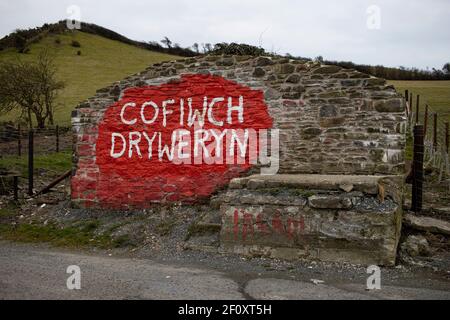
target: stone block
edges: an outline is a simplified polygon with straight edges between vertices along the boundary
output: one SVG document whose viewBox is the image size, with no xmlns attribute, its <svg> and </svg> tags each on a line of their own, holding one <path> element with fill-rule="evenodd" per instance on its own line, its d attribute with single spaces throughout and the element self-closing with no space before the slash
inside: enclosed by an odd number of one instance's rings
<svg viewBox="0 0 450 320">
<path fill-rule="evenodd" d="M 222 252 L 231 252 L 248 256 L 261 256 L 293 260 L 304 258 L 361 264 L 394 265 L 400 233 L 402 218 L 401 177 L 357 176 L 330 176 L 312 175 L 284 175 L 280 177 L 276 176 L 241 178 L 244 189 L 228 191 L 229 199 L 221 204 L 222 224 L 220 240 Z M 249 191 L 244 180 L 258 182 L 261 187 L 255 186 Z M 268 194 L 267 186 L 278 186 L 277 192 Z M 341 189 L 346 186 L 352 186 L 352 190 L 346 191 Z M 264 187 L 260 180 L 265 180 Z M 300 185 L 304 188 L 299 192 Z"/>
</svg>

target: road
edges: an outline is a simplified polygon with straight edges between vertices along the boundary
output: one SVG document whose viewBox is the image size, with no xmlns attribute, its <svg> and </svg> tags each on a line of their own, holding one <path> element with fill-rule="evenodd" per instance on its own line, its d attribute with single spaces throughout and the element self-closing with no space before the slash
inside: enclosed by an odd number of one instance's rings
<svg viewBox="0 0 450 320">
<path fill-rule="evenodd" d="M 100 253 L 96 254 L 89 253 L 71 252 L 41 246 L 0 242 L 0 299 L 193 299 L 197 300 L 210 299 L 450 299 L 450 291 L 392 286 L 382 286 L 381 290 L 366 291 L 365 286 L 360 283 L 334 284 L 329 283 L 317 284 L 306 281 L 295 281 L 275 277 L 265 278 L 258 274 L 250 274 L 244 282 L 235 280 L 232 275 L 212 268 L 157 262 L 147 259 L 119 258 Z M 79 265 L 81 272 L 81 290 L 68 290 L 67 285 L 67 278 L 72 275 L 65 272 L 70 265 Z"/>
</svg>

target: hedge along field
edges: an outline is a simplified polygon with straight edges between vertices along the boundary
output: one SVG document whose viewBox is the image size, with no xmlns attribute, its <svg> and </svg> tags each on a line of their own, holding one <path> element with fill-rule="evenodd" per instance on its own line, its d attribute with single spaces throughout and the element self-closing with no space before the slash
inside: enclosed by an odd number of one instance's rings
<svg viewBox="0 0 450 320">
<path fill-rule="evenodd" d="M 177 59 L 177 56 L 154 52 L 91 34 L 75 31 L 68 34 L 47 36 L 37 43 L 31 45 L 29 54 L 20 54 L 13 48 L 0 51 L 0 62 L 19 58 L 25 61 L 35 59 L 41 50 L 45 48 L 55 55 L 55 61 L 58 68 L 58 79 L 65 82 L 65 87 L 60 93 L 57 101 L 59 105 L 55 113 L 55 123 L 61 125 L 70 125 L 71 111 L 80 102 L 94 95 L 96 90 L 104 87 L 127 76 L 141 71 L 150 65 L 158 62 Z M 9 114 L 0 117 L 0 121 L 15 120 L 17 114 Z M 74 40 L 82 45 L 78 48 L 71 45 Z M 77 55 L 77 51 L 81 51 L 81 55 Z"/>
</svg>

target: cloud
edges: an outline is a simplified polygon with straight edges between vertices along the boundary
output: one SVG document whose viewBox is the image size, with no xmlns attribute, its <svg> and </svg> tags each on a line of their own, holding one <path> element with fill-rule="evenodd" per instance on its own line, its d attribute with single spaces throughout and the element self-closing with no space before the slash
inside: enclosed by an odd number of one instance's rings
<svg viewBox="0 0 450 320">
<path fill-rule="evenodd" d="M 154 1 L 132 0 L 128 1 L 108 0 L 93 1 L 83 0 L 41 1 L 23 0 L 10 1 L 0 0 L 0 9 L 2 17 L 0 21 L 0 35 L 5 35 L 17 28 L 27 28 L 41 25 L 46 22 L 54 22 L 67 17 L 66 8 L 73 4 L 80 7 L 83 21 L 95 23 L 123 34 L 131 39 L 150 41 L 158 41 L 166 36 L 183 46 L 189 46 L 194 43 L 243 42 L 263 46 L 266 50 L 307 57 L 323 56 L 327 59 L 353 61 L 358 63 L 383 64 L 389 66 L 440 67 L 450 60 L 450 43 L 450 1 L 444 0 L 404 0 L 400 1 L 378 0 L 305 1 L 283 0 L 274 1 L 264 0 L 230 0 L 226 1 L 190 0 Z M 373 4 L 380 8 L 380 29 L 373 30 L 367 29 L 367 8 Z"/>
</svg>

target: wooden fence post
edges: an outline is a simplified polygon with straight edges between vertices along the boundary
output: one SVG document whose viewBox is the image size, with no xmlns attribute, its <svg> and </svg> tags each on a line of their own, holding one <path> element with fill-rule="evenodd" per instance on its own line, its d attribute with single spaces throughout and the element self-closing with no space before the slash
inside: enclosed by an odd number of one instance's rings
<svg viewBox="0 0 450 320">
<path fill-rule="evenodd" d="M 419 123 L 419 97 L 421 96 L 417 95 L 416 106 L 416 124 Z"/>
<path fill-rule="evenodd" d="M 448 155 L 449 153 L 449 143 L 450 145 L 449 138 L 450 140 L 449 133 L 449 122 L 445 122 L 445 148 L 446 148 L 445 150 Z"/>
<path fill-rule="evenodd" d="M 427 135 L 428 119 L 428 109 L 429 107 L 427 103 L 425 107 L 424 120 L 424 140 L 426 136 Z"/>
<path fill-rule="evenodd" d="M 59 151 L 59 127 L 60 126 L 56 125 L 56 150 L 57 154 Z"/>
<path fill-rule="evenodd" d="M 31 197 L 33 194 L 33 180 L 34 162 L 33 164 L 34 158 L 34 153 L 33 155 L 34 149 L 34 133 L 32 129 L 30 129 L 29 133 L 29 137 L 28 158 L 28 193 Z"/>
<path fill-rule="evenodd" d="M 412 205 L 411 210 L 415 212 L 420 212 L 422 209 L 422 202 L 423 180 L 423 169 L 424 147 L 424 129 L 422 125 L 416 125 L 414 128 L 414 143 L 413 166 L 413 171 L 412 194 Z"/>
<path fill-rule="evenodd" d="M 433 114 L 433 148 L 435 152 L 437 148 L 437 114 L 435 111 Z"/>
<path fill-rule="evenodd" d="M 405 90 L 405 98 L 404 98 L 406 102 L 407 115 L 408 119 L 409 119 L 411 112 L 409 104 L 409 95 L 408 90 Z"/>
<path fill-rule="evenodd" d="M 21 127 L 22 126 L 18 125 L 18 155 L 20 158 L 21 154 L 21 148 L 22 150 L 21 145 Z"/>
</svg>

